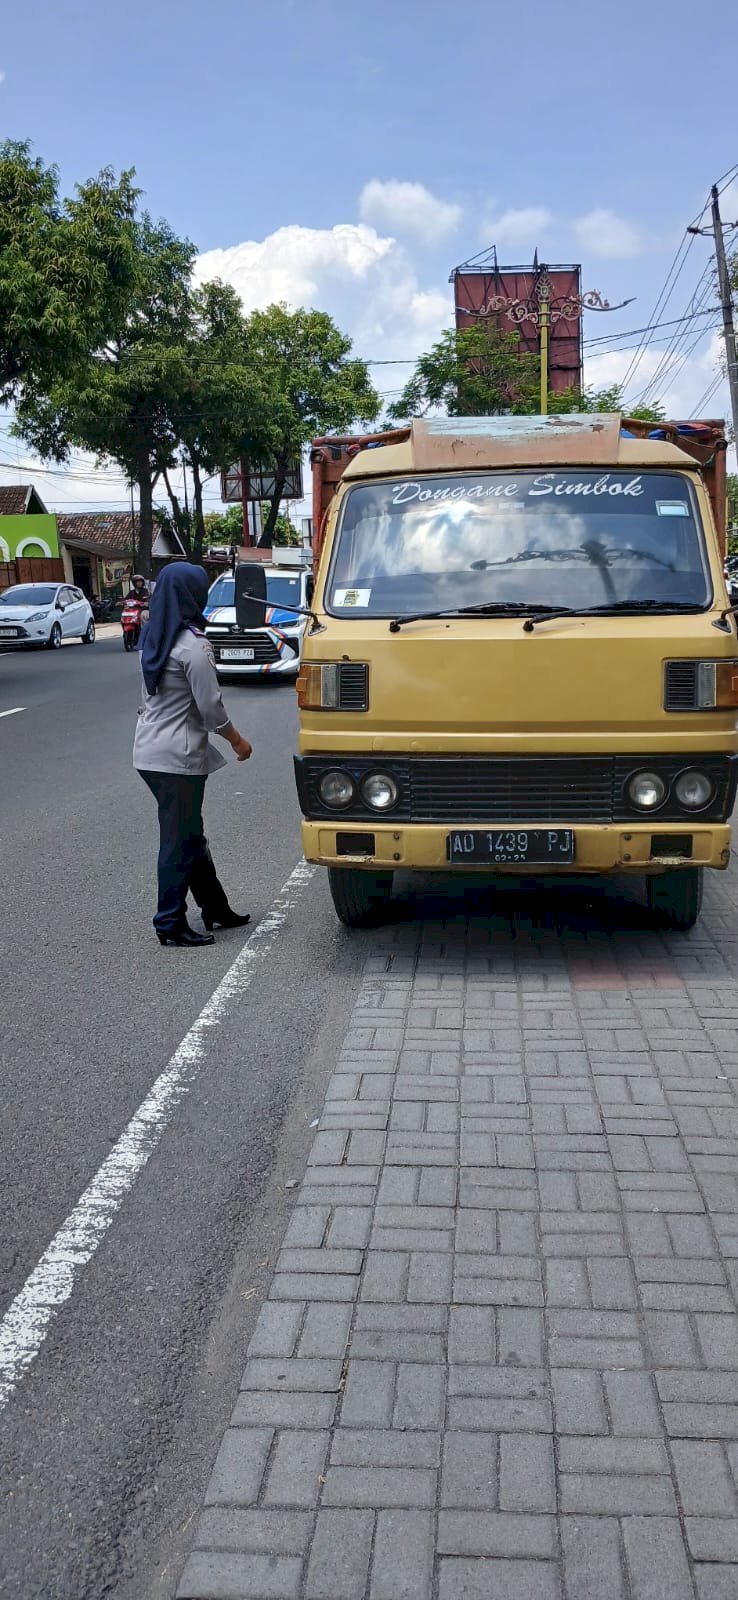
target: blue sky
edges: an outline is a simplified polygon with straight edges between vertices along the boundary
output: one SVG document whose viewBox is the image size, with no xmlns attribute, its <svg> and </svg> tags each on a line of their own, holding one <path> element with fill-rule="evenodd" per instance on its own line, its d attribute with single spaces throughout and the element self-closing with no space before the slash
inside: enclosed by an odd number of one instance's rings
<svg viewBox="0 0 738 1600">
<path fill-rule="evenodd" d="M 701 210 L 711 182 L 738 161 L 735 82 L 738 24 L 735 4 L 715 0 L 708 13 L 687 2 L 560 0 L 560 4 L 378 0 L 371 5 L 349 0 L 273 0 L 267 2 L 131 0 L 126 4 L 30 0 L 5 11 L 0 39 L 0 127 L 5 136 L 31 139 L 41 156 L 58 163 L 66 189 L 103 165 L 135 167 L 149 207 L 193 239 L 204 256 L 200 274 L 228 277 L 249 306 L 278 298 L 320 305 L 351 332 L 361 355 L 386 359 L 415 356 L 448 321 L 450 267 L 494 242 L 502 260 L 526 261 L 537 243 L 543 259 L 582 262 L 584 288 L 597 288 L 613 303 L 635 295 L 627 310 L 586 320 L 585 337 L 645 325 L 688 222 Z M 705 317 L 705 333 L 670 386 L 674 406 L 690 410 L 712 381 L 717 349 Z M 696 240 L 664 316 L 682 316 L 709 258 L 709 242 Z M 589 363 L 594 382 L 620 377 L 629 359 L 618 352 Z M 630 397 L 650 379 L 664 349 L 653 346 L 641 362 Z M 410 368 L 381 369 L 384 387 L 399 387 Z M 70 485 L 47 480 L 47 499 L 73 498 Z M 725 193 L 726 217 L 738 221 L 737 186 Z M 727 402 L 721 388 L 709 401 L 712 414 Z M 79 480 L 80 499 L 98 494 Z"/>
</svg>

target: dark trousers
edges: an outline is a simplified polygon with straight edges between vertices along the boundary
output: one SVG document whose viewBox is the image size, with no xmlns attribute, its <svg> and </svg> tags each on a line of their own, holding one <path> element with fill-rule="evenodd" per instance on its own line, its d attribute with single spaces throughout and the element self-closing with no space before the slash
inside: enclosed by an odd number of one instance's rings
<svg viewBox="0 0 738 1600">
<path fill-rule="evenodd" d="M 160 834 L 158 861 L 158 904 L 153 926 L 160 932 L 170 932 L 180 927 L 186 919 L 186 904 L 188 889 L 202 910 L 217 918 L 228 906 L 226 894 L 218 878 L 203 830 L 202 810 L 206 777 L 147 771 L 140 771 L 141 776 L 157 800 Z"/>
</svg>

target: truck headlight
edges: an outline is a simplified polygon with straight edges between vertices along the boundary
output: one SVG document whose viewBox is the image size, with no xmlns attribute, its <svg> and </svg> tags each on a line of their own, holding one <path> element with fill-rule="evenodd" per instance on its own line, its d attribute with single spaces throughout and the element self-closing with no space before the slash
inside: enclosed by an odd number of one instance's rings
<svg viewBox="0 0 738 1600">
<path fill-rule="evenodd" d="M 679 775 L 674 785 L 674 792 L 680 804 L 686 809 L 695 811 L 703 809 L 709 804 L 714 792 L 714 787 L 710 778 L 703 772 L 697 769 L 689 769 Z"/>
<path fill-rule="evenodd" d="M 639 772 L 630 779 L 627 788 L 628 797 L 633 805 L 640 809 L 650 811 L 657 809 L 664 801 L 666 794 L 666 785 L 664 781 L 658 774 L 650 772 Z"/>
<path fill-rule="evenodd" d="M 345 809 L 351 802 L 354 796 L 354 785 L 350 775 L 337 769 L 328 771 L 321 776 L 318 786 L 320 798 L 327 807 L 338 810 Z"/>
<path fill-rule="evenodd" d="M 399 794 L 398 786 L 393 777 L 383 773 L 372 773 L 365 778 L 361 785 L 361 793 L 368 806 L 378 811 L 386 811 L 392 809 L 397 802 Z"/>
</svg>

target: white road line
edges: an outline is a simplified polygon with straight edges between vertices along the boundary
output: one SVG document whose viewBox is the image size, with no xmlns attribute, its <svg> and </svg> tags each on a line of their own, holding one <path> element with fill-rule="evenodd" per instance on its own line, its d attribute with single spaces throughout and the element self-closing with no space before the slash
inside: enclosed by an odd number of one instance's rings
<svg viewBox="0 0 738 1600">
<path fill-rule="evenodd" d="M 21 707 L 16 707 L 0 712 L 0 718 L 10 716 L 22 712 L 27 708 Z"/>
<path fill-rule="evenodd" d="M 251 984 L 260 961 L 268 954 L 298 897 L 316 870 L 303 860 L 293 870 L 267 914 L 252 933 L 117 1142 L 44 1253 L 0 1323 L 0 1411 L 7 1402 L 38 1353 L 56 1315 L 71 1296 L 78 1277 L 91 1260 L 125 1198 L 157 1146 L 164 1131 L 205 1064 L 211 1030 L 219 1026 L 234 1002 L 238 1001 Z"/>
</svg>

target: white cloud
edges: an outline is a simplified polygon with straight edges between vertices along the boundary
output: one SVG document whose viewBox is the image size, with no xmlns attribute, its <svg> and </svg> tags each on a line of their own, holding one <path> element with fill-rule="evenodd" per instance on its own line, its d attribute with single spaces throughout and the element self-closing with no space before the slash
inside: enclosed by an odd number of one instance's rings
<svg viewBox="0 0 738 1600">
<path fill-rule="evenodd" d="M 223 250 L 213 250 L 199 257 L 195 271 L 199 283 L 218 276 L 235 287 L 247 312 L 283 300 L 292 308 L 302 305 L 328 310 L 338 325 L 352 337 L 358 355 L 386 360 L 417 357 L 453 318 L 450 293 L 435 285 L 422 285 L 410 256 L 394 238 L 383 236 L 364 223 L 339 225 L 331 229 L 314 229 L 292 226 L 281 229 L 261 241 L 247 241 Z M 379 387 L 400 388 L 411 370 L 405 366 L 373 373 Z"/>
<path fill-rule="evenodd" d="M 718 333 L 712 333 L 704 342 L 700 351 L 683 362 L 676 353 L 660 376 L 655 377 L 663 358 L 663 347 L 645 350 L 626 392 L 625 404 L 636 405 L 642 396 L 647 403 L 659 401 L 669 417 L 686 420 L 697 406 L 702 414 L 714 417 L 726 415 L 728 406 L 727 382 L 721 372 L 723 350 L 722 339 Z M 598 389 L 622 382 L 633 357 L 633 348 L 585 357 L 584 376 L 586 386 Z M 720 372 L 720 380 L 712 396 L 705 402 L 703 398 Z M 654 388 L 644 395 L 647 385 L 655 378 Z"/>
<path fill-rule="evenodd" d="M 462 214 L 460 205 L 445 202 L 436 197 L 421 183 L 395 180 L 383 181 L 372 179 L 363 187 L 359 200 L 359 212 L 361 220 L 400 235 L 411 235 L 427 245 L 433 244 L 445 238 L 458 227 Z"/>
<path fill-rule="evenodd" d="M 365 281 L 372 271 L 394 248 L 394 240 L 380 237 L 374 229 L 362 225 L 345 224 L 326 230 L 311 229 L 293 225 L 279 229 L 262 241 L 247 241 L 229 248 L 212 250 L 199 257 L 194 274 L 200 282 L 217 277 L 232 284 L 237 291 L 247 312 L 283 300 L 292 306 L 313 304 L 321 292 L 325 300 L 327 285 Z"/>
<path fill-rule="evenodd" d="M 498 246 L 528 246 L 532 248 L 551 226 L 554 220 L 552 213 L 545 207 L 531 206 L 517 209 L 508 209 L 495 219 L 491 218 L 482 225 L 481 236 L 483 241 L 492 243 Z"/>
<path fill-rule="evenodd" d="M 0 86 L 5 81 L 6 75 L 5 71 L 0 70 Z"/>
<path fill-rule="evenodd" d="M 643 246 L 640 232 L 635 226 L 605 208 L 597 208 L 574 222 L 573 229 L 580 246 L 591 255 L 599 257 L 634 257 L 641 253 Z"/>
</svg>

